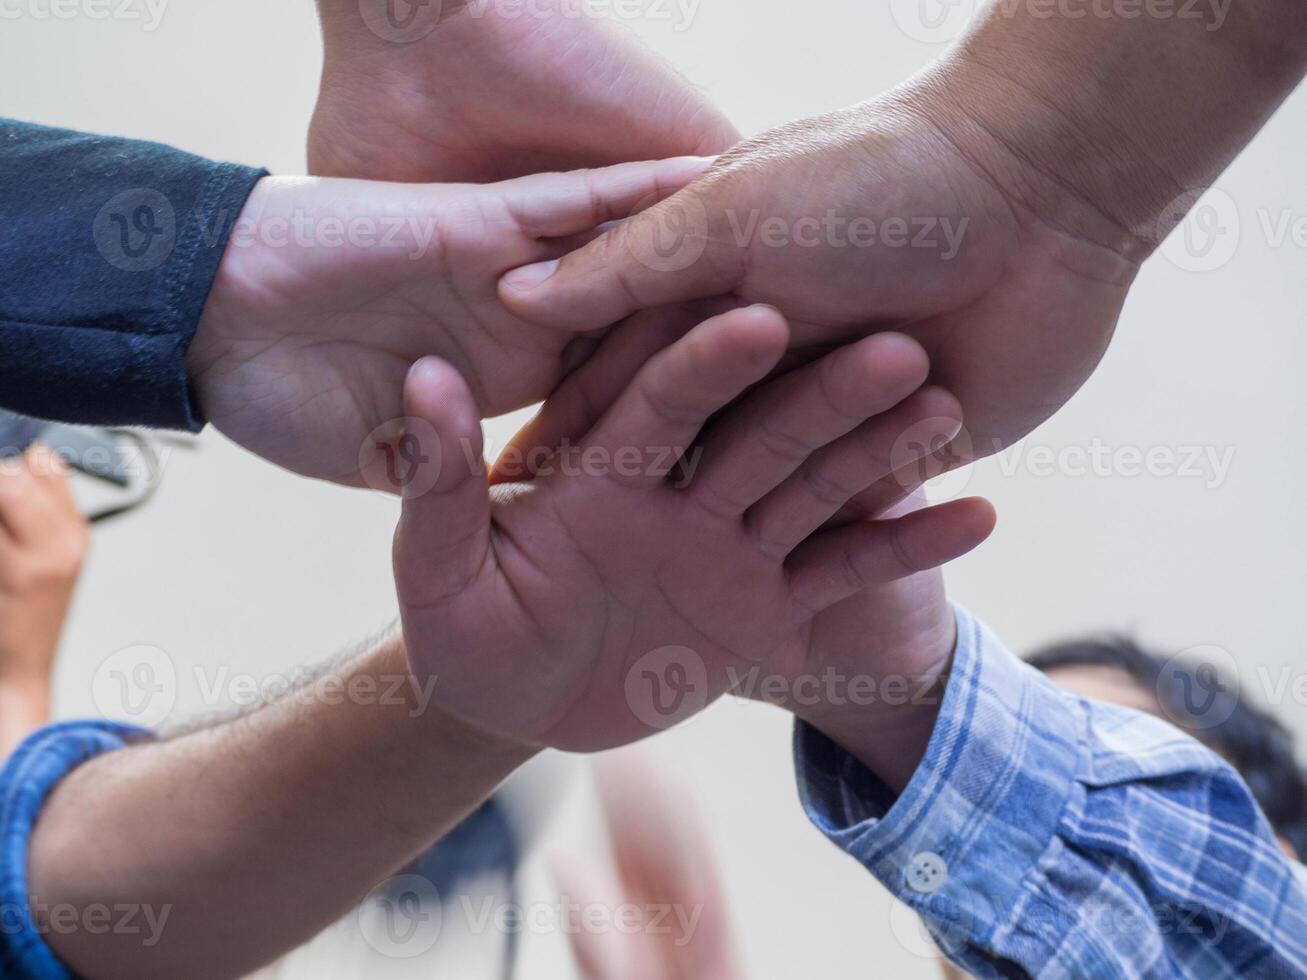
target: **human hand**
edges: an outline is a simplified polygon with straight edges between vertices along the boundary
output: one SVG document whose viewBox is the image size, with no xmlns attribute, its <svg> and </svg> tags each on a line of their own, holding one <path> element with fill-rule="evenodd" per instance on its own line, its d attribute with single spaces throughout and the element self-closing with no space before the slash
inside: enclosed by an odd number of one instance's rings
<svg viewBox="0 0 1307 980">
<path fill-rule="evenodd" d="M 991 504 L 980 498 L 960 499 L 926 513 L 922 485 L 955 453 L 948 440 L 962 414 L 955 398 L 940 388 L 923 388 L 912 395 L 913 412 L 896 412 L 859 428 L 858 452 L 821 450 L 803 466 L 804 480 L 833 501 L 852 496 L 826 525 L 827 530 L 858 523 L 890 530 L 898 552 L 915 572 L 878 583 L 817 614 L 810 622 L 809 642 L 735 671 L 730 693 L 775 704 L 827 733 L 895 788 L 906 785 L 932 735 L 956 638 L 955 621 L 938 564 L 941 555 L 963 555 L 987 539 L 996 521 Z M 492 469 L 492 481 L 506 482 L 531 472 L 557 446 L 574 444 L 609 409 L 645 361 L 668 342 L 665 324 L 647 325 L 636 316 L 609 334 L 591 357 L 567 377 L 528 426 L 514 437 Z"/>
<path fill-rule="evenodd" d="M 67 467 L 61 457 L 37 443 L 24 456 L 0 461 L 0 681 L 48 685 L 59 638 L 89 544 L 89 527 L 76 508 L 67 481 Z"/>
<path fill-rule="evenodd" d="M 610 909 L 632 910 L 639 918 L 639 926 L 600 933 L 572 920 L 564 923 L 581 976 L 589 980 L 729 980 L 744 976 L 715 853 L 689 792 L 675 785 L 636 749 L 596 759 L 595 778 L 617 879 L 616 892 L 596 879 L 589 866 L 562 853 L 551 860 L 552 873 L 558 880 L 568 908 L 580 914 L 597 902 Z"/>
<path fill-rule="evenodd" d="M 1084 208 L 1048 204 L 1057 182 L 1029 170 L 1000 142 L 977 135 L 965 146 L 937 123 L 948 88 L 929 77 L 873 102 L 785 127 L 739 145 L 683 191 L 561 260 L 511 272 L 500 287 L 506 306 L 533 322 L 590 328 L 615 322 L 635 309 L 716 295 L 775 305 L 791 320 L 796 347 L 820 347 L 891 328 L 917 338 L 931 358 L 931 380 L 957 395 L 967 421 L 967 437 L 955 444 L 955 463 L 995 452 L 1033 429 L 1074 393 L 1094 368 L 1108 343 L 1136 268 L 1130 240 Z"/>
<path fill-rule="evenodd" d="M 398 433 L 375 431 L 402 416 L 401 389 L 410 364 L 429 353 L 440 356 L 464 374 L 482 415 L 499 414 L 543 399 L 570 367 L 569 345 L 581 335 L 569 329 L 541 328 L 505 313 L 496 294 L 496 280 L 509 267 L 564 250 L 564 241 L 683 186 L 707 165 L 701 158 L 682 158 L 658 163 L 627 164 L 599 171 L 535 176 L 495 185 L 415 185 L 308 178 L 266 178 L 256 186 L 233 233 L 188 354 L 187 366 L 201 411 L 214 426 L 245 447 L 295 472 L 351 485 L 392 488 L 396 480 L 383 450 Z"/>
<path fill-rule="evenodd" d="M 596 750 L 635 741 L 703 706 L 728 689 L 729 667 L 802 657 L 815 615 L 858 591 L 955 557 L 956 540 L 932 536 L 940 512 L 924 510 L 899 524 L 859 525 L 810 538 L 858 490 L 886 476 L 881 455 L 866 451 L 914 425 L 937 427 L 945 439 L 958 429 L 929 397 L 913 396 L 929 369 L 918 345 L 896 334 L 873 337 L 759 389 L 702 434 L 708 420 L 773 370 L 789 340 L 786 324 L 773 309 L 756 307 L 732 311 L 703 324 L 654 357 L 570 454 L 538 469 L 530 482 L 502 487 L 488 500 L 477 409 L 458 372 L 432 358 L 416 365 L 405 385 L 409 430 L 426 462 L 408 487 L 394 551 L 397 585 L 410 659 L 418 681 L 435 677 L 434 700 L 443 709 L 491 735 L 571 750 Z M 633 697 L 630 680 L 670 668 L 691 672 L 696 695 L 654 721 Z M 686 453 L 679 487 L 666 479 L 677 458 Z"/>
<path fill-rule="evenodd" d="M 397 28 L 384 0 L 318 0 L 325 46 L 322 82 L 308 140 L 309 170 L 319 175 L 405 181 L 493 181 L 540 172 L 602 166 L 626 161 L 719 153 L 738 141 L 738 132 L 694 87 L 619 29 L 569 0 L 538 0 L 526 6 L 494 0 L 458 0 L 412 5 L 412 24 Z"/>
<path fill-rule="evenodd" d="M 58 643 L 89 544 L 88 526 L 75 507 L 66 479 L 67 466 L 59 456 L 37 443 L 20 458 L 0 459 L 0 753 L 6 754 L 31 731 L 48 720 L 51 677 Z"/>
<path fill-rule="evenodd" d="M 812 622 L 812 639 L 802 659 L 767 664 L 761 672 L 784 681 L 770 690 L 749 688 L 740 693 L 778 705 L 818 729 L 849 751 L 897 793 L 903 790 L 923 758 L 937 720 L 957 638 L 955 616 L 948 601 L 941 568 L 934 567 L 868 589 L 824 611 Z M 937 509 L 946 513 L 926 534 L 936 537 L 916 545 L 919 549 L 934 550 L 943 545 L 960 554 L 988 539 L 996 521 L 992 505 L 980 498 L 967 498 Z M 871 489 L 845 509 L 845 516 L 865 522 L 900 521 L 925 507 L 925 495 L 920 489 L 889 509 L 878 510 L 877 491 Z"/>
</svg>

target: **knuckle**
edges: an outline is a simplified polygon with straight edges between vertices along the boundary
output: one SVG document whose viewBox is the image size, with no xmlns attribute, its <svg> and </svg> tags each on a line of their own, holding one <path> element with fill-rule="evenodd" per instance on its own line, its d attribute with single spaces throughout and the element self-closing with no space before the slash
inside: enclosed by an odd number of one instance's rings
<svg viewBox="0 0 1307 980">
<path fill-rule="evenodd" d="M 813 447 L 801 437 L 784 431 L 764 420 L 759 427 L 758 434 L 759 443 L 766 452 L 786 462 L 794 464 L 802 463 L 813 451 Z"/>
<path fill-rule="evenodd" d="M 913 557 L 903 538 L 902 529 L 904 524 L 900 521 L 892 525 L 890 537 L 890 546 L 895 557 L 906 573 L 910 575 L 923 571 L 924 567 Z"/>
<path fill-rule="evenodd" d="M 838 421 L 850 427 L 860 424 L 866 420 L 866 411 L 860 411 L 857 403 L 859 399 L 865 399 L 865 385 L 850 386 L 842 382 L 841 375 L 846 368 L 842 356 L 825 357 L 818 365 L 817 372 L 819 390 L 827 408 Z M 857 352 L 844 353 L 844 357 L 853 357 Z"/>
<path fill-rule="evenodd" d="M 712 481 L 704 481 L 692 490 L 701 507 L 713 516 L 724 519 L 735 519 L 747 509 L 748 504 L 741 502 Z"/>
<path fill-rule="evenodd" d="M 833 506 L 840 506 L 855 495 L 860 488 L 852 487 L 822 472 L 819 466 L 807 466 L 801 472 L 801 478 L 806 491 L 819 502 Z"/>
<path fill-rule="evenodd" d="M 662 391 L 659 386 L 646 383 L 640 389 L 643 398 L 650 411 L 660 422 L 678 427 L 695 423 L 700 416 L 689 406 L 677 404 Z"/>
<path fill-rule="evenodd" d="M 843 552 L 840 561 L 840 572 L 847 585 L 855 591 L 862 591 L 868 586 L 868 580 L 864 570 L 860 566 L 857 556 L 853 550 L 849 549 Z"/>
</svg>

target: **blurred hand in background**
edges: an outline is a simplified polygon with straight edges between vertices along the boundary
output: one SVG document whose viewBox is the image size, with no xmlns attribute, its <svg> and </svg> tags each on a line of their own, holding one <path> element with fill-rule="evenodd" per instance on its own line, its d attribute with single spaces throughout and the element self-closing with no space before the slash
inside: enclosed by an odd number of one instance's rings
<svg viewBox="0 0 1307 980">
<path fill-rule="evenodd" d="M 49 720 L 51 676 L 59 640 L 89 544 L 89 526 L 76 509 L 67 480 L 67 468 L 62 458 L 44 446 L 36 445 L 21 457 L 0 461 L 0 755 L 7 757 L 26 736 Z"/>
<path fill-rule="evenodd" d="M 580 976 L 588 980 L 737 980 L 744 975 L 713 849 L 690 794 L 673 784 L 638 750 L 626 750 L 596 762 L 596 781 L 618 882 L 605 889 L 565 856 L 555 859 L 553 873 L 580 920 L 565 923 Z M 585 928 L 585 908 L 601 902 L 623 928 L 601 931 Z"/>
</svg>

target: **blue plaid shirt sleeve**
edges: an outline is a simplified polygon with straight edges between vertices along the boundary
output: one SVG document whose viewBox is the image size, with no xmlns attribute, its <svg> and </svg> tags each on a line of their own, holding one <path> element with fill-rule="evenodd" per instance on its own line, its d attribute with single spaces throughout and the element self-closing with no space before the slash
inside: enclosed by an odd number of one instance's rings
<svg viewBox="0 0 1307 980">
<path fill-rule="evenodd" d="M 873 774 L 822 734 L 800 723 L 794 741 L 801 799 L 812 822 L 919 915 L 942 952 L 978 977 L 1123 978 L 1298 978 L 1307 976 L 1307 874 L 1284 855 L 1246 785 L 1229 765 L 1179 729 L 1142 713 L 1068 695 L 1012 655 L 982 623 L 956 607 L 959 637 L 950 679 L 927 753 L 905 791 L 896 799 Z"/>
<path fill-rule="evenodd" d="M 52 724 L 31 735 L 10 757 L 0 772 L 0 976 L 9 980 L 71 980 L 72 973 L 58 960 L 45 941 L 32 915 L 42 898 L 30 895 L 27 876 L 28 845 L 37 819 L 50 793 L 70 771 L 99 755 L 153 738 L 150 732 L 133 726 L 101 721 L 76 721 Z"/>
</svg>

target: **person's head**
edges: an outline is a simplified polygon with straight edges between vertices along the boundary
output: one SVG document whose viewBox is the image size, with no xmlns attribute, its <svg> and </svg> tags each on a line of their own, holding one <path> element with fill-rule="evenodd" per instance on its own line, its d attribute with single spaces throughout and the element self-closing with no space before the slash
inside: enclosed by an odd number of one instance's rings
<svg viewBox="0 0 1307 980">
<path fill-rule="evenodd" d="M 1111 702 L 1154 714 L 1183 729 L 1231 763 L 1240 772 L 1284 846 L 1293 858 L 1307 854 L 1307 779 L 1295 759 L 1292 736 L 1281 723 L 1241 694 L 1237 685 L 1209 665 L 1163 658 L 1125 637 L 1109 636 L 1057 643 L 1034 652 L 1027 660 L 1062 688 L 1085 697 Z"/>
</svg>

